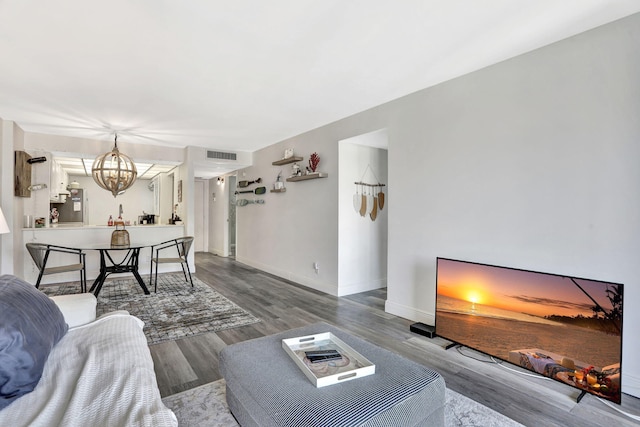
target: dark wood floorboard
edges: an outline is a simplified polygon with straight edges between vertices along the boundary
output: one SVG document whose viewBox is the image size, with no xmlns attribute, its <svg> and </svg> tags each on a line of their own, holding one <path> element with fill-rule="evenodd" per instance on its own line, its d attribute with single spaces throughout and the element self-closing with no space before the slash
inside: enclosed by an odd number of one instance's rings
<svg viewBox="0 0 640 427">
<path fill-rule="evenodd" d="M 386 289 L 381 289 L 340 298 L 324 294 L 239 263 L 233 259 L 220 257 L 206 253 L 196 253 L 197 277 L 240 306 L 261 319 L 259 323 L 241 327 L 158 344 L 150 346 L 160 390 L 163 397 L 220 379 L 217 354 L 227 345 L 307 325 L 319 321 L 325 321 L 380 346 L 438 371 L 445 379 L 447 387 L 481 403 L 527 426 L 637 426 L 639 423 L 611 409 L 595 397 L 588 395 L 577 405 L 578 391 L 559 382 L 533 376 L 513 365 L 491 363 L 487 356 L 464 347 L 445 350 L 446 342 L 439 338 L 429 339 L 410 332 L 409 325 L 414 322 L 385 313 Z M 640 399 L 625 395 L 620 410 L 640 415 Z"/>
</svg>

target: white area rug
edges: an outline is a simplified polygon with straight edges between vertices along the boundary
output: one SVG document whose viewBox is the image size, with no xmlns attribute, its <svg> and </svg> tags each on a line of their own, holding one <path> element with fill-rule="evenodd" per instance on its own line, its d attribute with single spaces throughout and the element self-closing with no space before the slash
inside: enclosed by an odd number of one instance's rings
<svg viewBox="0 0 640 427">
<path fill-rule="evenodd" d="M 163 399 L 164 404 L 175 412 L 180 426 L 191 427 L 229 427 L 238 425 L 228 409 L 225 392 L 226 384 L 223 379 L 167 397 Z M 446 389 L 446 396 L 445 419 L 447 427 L 516 427 L 522 425 L 487 407 L 449 389 Z"/>
</svg>

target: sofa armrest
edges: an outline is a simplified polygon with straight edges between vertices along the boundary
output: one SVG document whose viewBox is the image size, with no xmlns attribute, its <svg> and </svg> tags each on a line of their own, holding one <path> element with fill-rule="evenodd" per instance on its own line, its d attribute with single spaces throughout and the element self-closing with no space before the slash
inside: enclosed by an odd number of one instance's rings
<svg viewBox="0 0 640 427">
<path fill-rule="evenodd" d="M 73 294 L 50 297 L 59 308 L 63 314 L 65 320 L 69 327 L 71 328 L 86 324 L 94 321 L 96 317 L 96 311 L 97 299 L 92 293 L 82 293 L 80 294 Z"/>
</svg>

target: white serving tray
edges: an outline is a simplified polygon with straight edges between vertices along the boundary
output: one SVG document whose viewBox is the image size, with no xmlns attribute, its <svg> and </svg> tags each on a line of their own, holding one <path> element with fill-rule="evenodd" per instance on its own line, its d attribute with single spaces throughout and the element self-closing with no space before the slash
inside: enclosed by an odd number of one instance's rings
<svg viewBox="0 0 640 427">
<path fill-rule="evenodd" d="M 308 378 L 316 387 L 322 387 L 367 376 L 375 373 L 375 365 L 330 332 L 313 335 L 286 339 L 282 339 L 282 347 Z M 312 364 L 305 358 L 305 351 L 335 349 L 344 357 L 340 360 L 323 362 Z"/>
</svg>

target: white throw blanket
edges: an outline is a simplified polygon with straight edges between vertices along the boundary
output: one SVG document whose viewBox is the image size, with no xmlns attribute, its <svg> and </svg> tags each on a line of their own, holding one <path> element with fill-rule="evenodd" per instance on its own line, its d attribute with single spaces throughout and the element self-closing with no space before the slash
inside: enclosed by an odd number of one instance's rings
<svg viewBox="0 0 640 427">
<path fill-rule="evenodd" d="M 71 329 L 52 350 L 46 363 L 42 377 L 34 391 L 23 396 L 0 412 L 0 425 L 7 426 L 177 426 L 175 414 L 163 405 L 157 386 L 153 363 L 142 328 L 144 322 L 126 312 L 114 312 L 101 317 L 89 324 Z"/>
</svg>

